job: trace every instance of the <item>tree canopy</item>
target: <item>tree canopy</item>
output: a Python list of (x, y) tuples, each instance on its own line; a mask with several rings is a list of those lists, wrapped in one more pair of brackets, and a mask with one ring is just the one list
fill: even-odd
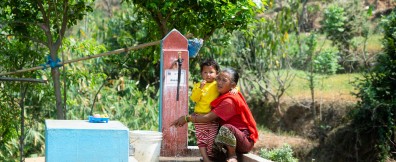
[[(145, 1), (137, 0), (125, 0), (127, 3), (131, 3), (142, 9), (141, 13), (149, 15), (158, 28), (163, 38), (168, 32), (174, 28), (177, 29), (183, 33), (193, 33), (195, 37), (207, 39), (218, 29), (223, 28), (227, 29), (229, 32), (237, 29), (246, 29), (247, 25), (256, 19), (256, 15), (262, 7), (258, 5), (251, 0), (228, 1), (218, 0), (208, 0), (188, 1), (182, 0), (172, 1), (150, 0)], [(261, 3), (265, 4), (265, 0)]]
[[(41, 55), (44, 57), (49, 53), (50, 58), (48, 61), (56, 62), (60, 58), (58, 52), (66, 32), (67, 28), (76, 24), (78, 20), (81, 20), (86, 13), (92, 11), (92, 8), (87, 3), (91, 1), (77, 1), (73, 0), (69, 1), (45, 1), (39, 0), (35, 1), (25, 0), (20, 0), (16, 1), (1, 1), (0, 5), (2, 9), (0, 13), (0, 20), (6, 25), (2, 27), (2, 31), (7, 35), (12, 36), (23, 42), (30, 41), (36, 42), (48, 48), (46, 52)], [(51, 66), (51, 73), (53, 81), (53, 86), (55, 93), (57, 113), (57, 119), (65, 119), (63, 110), (63, 106), (61, 94), (61, 87), (59, 67), (57, 66)]]

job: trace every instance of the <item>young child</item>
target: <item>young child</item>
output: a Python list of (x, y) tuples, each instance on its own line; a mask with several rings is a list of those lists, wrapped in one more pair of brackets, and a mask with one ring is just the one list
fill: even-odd
[[(211, 110), (210, 103), (218, 97), (219, 93), (217, 89), (217, 85), (216, 78), (220, 69), (218, 63), (212, 59), (207, 59), (200, 64), (201, 74), (203, 80), (199, 84), (199, 82), (194, 84), (190, 98), (194, 103), (195, 101), (194, 114), (198, 115), (203, 114), (209, 113)], [(204, 162), (210, 161), (209, 157), (213, 157), (212, 150), (213, 143), (219, 126), (217, 122), (212, 122), (210, 123), (196, 123), (194, 124), (196, 132), (195, 132), (197, 140), (197, 144), (199, 148), (201, 154)], [(229, 93), (236, 94), (239, 90), (235, 89)], [(195, 118), (191, 116), (192, 120)]]

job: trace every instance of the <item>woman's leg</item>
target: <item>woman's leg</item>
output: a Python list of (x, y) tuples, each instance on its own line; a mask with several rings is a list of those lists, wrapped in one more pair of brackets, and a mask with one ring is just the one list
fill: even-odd
[(236, 142), (236, 152), (241, 153), (245, 153), (250, 152), (254, 145), (254, 142), (248, 138), (249, 133), (248, 132), (247, 130), (243, 131), (242, 131), (238, 129), (232, 125), (228, 124), (226, 124), (221, 127), (225, 127), (234, 135)]
[(254, 142), (250, 140), (247, 136), (248, 135), (247, 133), (249, 132), (243, 132), (238, 129), (235, 127), (229, 124), (224, 124), (226, 125), (221, 126), (215, 140), (216, 145), (221, 145), (225, 148), (227, 149), (227, 154), (229, 159), (230, 158), (236, 156), (236, 152), (242, 153), (246, 153), (250, 151), (253, 147), (254, 146)]
[(227, 162), (237, 162), (236, 147), (226, 145), (225, 147), (226, 147), (227, 151), (227, 155), (228, 159), (227, 157)]

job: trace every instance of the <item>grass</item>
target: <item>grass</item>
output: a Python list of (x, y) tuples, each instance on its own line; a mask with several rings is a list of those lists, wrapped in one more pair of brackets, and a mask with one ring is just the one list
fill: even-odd
[[(381, 42), (383, 38), (383, 35), (381, 34), (371, 34), (369, 37), (369, 38), (366, 43), (366, 50), (367, 52), (372, 54), (377, 53), (382, 50), (382, 46)], [(332, 42), (331, 40), (327, 39), (325, 35), (321, 34), (319, 34), (317, 39), (317, 43), (316, 52), (320, 52), (322, 50), (327, 49), (333, 47)], [(357, 46), (357, 52), (362, 53), (363, 49), (364, 38), (360, 36), (356, 36), (358, 37), (354, 37), (351, 41), (351, 44)]]
[[(357, 99), (350, 94), (356, 91), (351, 83), (357, 78), (362, 77), (357, 73), (353, 73), (351, 74), (347, 74), (327, 75), (329, 76), (321, 75), (315, 75), (315, 95), (317, 98), (334, 99), (341, 98), (354, 101)], [(290, 88), (286, 90), (286, 97), (297, 99), (307, 99), (311, 98), (311, 93), (310, 91), (307, 73), (300, 71), (293, 71), (296, 75), (296, 77), (291, 84)], [(382, 41), (383, 37), (382, 33), (375, 33), (369, 35), (369, 39), (367, 40), (365, 49), (367, 57), (372, 58), (382, 50)], [(326, 35), (322, 34), (318, 34), (316, 52), (320, 52), (320, 51), (325, 49), (332, 48), (332, 41), (326, 38)], [(356, 47), (355, 51), (357, 59), (359, 59), (363, 53), (364, 44), (364, 38), (360, 36), (356, 36), (351, 41), (351, 45)], [(303, 39), (309, 35), (301, 35)]]
[(383, 35), (377, 34), (373, 35), (371, 35), (369, 39), (367, 41), (367, 45), (366, 50), (371, 53), (375, 53), (382, 50), (382, 44), (381, 44), (383, 37)]
[[(259, 140), (255, 145), (254, 152), (260, 156), (260, 150), (264, 149), (275, 149), (280, 148), (285, 144), (290, 145), (294, 153), (293, 156), (303, 159), (309, 155), (310, 151), (317, 147), (318, 147), (318, 141), (304, 137), (305, 133), (297, 132), (296, 126), (306, 129), (313, 129), (313, 120), (308, 115), (289, 114), (289, 116), (281, 119), (284, 120), (287, 118), (291, 119), (294, 117), (300, 117), (295, 119), (296, 125), (289, 126), (288, 131), (282, 131), (280, 128), (276, 133), (263, 125), (259, 125), (258, 129), (260, 133)], [(341, 112), (345, 112), (343, 106), (335, 105), (336, 106), (327, 105), (331, 102), (335, 101), (342, 105), (347, 102), (356, 102), (357, 99), (351, 93), (356, 91), (352, 83), (352, 82), (361, 77), (361, 74), (357, 73), (352, 73), (348, 74), (323, 75), (315, 74), (315, 96), (317, 102), (323, 103), (322, 108), (334, 108), (338, 115), (342, 116)], [(308, 75), (306, 72), (298, 70), (293, 70), (292, 73), (296, 75), (290, 86), (286, 91), (286, 95), (283, 97), (281, 102), (285, 102), (284, 108), (294, 104), (291, 104), (287, 101), (296, 101), (311, 100), (311, 94), (309, 86)], [(327, 111), (324, 109), (320, 109), (321, 115), (326, 116)], [(341, 122), (336, 120), (333, 122)], [(300, 121), (304, 119), (304, 122)]]
[[(356, 91), (351, 83), (361, 76), (360, 74), (356, 73), (350, 74), (340, 74), (327, 76), (323, 75), (316, 75), (315, 86), (315, 94), (316, 98), (332, 99), (334, 100), (339, 99), (343, 99), (355, 101), (357, 99), (350, 94)], [(302, 71), (295, 71), (296, 77), (292, 83), (290, 88), (286, 92), (286, 96), (290, 98), (300, 99), (304, 98), (310, 98), (311, 96), (307, 74)], [(368, 55), (372, 56), (379, 53), (382, 49), (382, 44), (383, 35), (380, 33), (370, 35), (368, 40), (367, 40), (365, 49)], [(322, 49), (331, 48), (332, 44), (330, 40), (326, 39), (325, 35), (319, 34), (317, 42), (318, 40), (317, 52)], [(351, 41), (357, 48), (355, 52), (362, 53), (363, 49), (364, 37), (356, 37)]]
[[(347, 74), (325, 75), (318, 75), (320, 74), (315, 75), (315, 79), (314, 83), (315, 89), (315, 94), (316, 98), (323, 99), (333, 99), (335, 100), (340, 97), (344, 99), (351, 100), (356, 100), (354, 96), (351, 95), (351, 93), (356, 91), (352, 83), (354, 81), (362, 75), (355, 73), (351, 74)], [(302, 71), (294, 71), (296, 76), (291, 85), (286, 91), (286, 96), (291, 97), (297, 99), (311, 99), (311, 92), (309, 87), (308, 74)]]

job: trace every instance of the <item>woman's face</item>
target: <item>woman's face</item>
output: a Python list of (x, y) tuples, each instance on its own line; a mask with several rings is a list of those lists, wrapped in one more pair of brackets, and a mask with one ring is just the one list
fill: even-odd
[(231, 78), (230, 74), (225, 72), (221, 72), (217, 77), (217, 79), (216, 77), (218, 91), (220, 94), (224, 94), (228, 92), (233, 88), (235, 87), (235, 83), (231, 80)]

